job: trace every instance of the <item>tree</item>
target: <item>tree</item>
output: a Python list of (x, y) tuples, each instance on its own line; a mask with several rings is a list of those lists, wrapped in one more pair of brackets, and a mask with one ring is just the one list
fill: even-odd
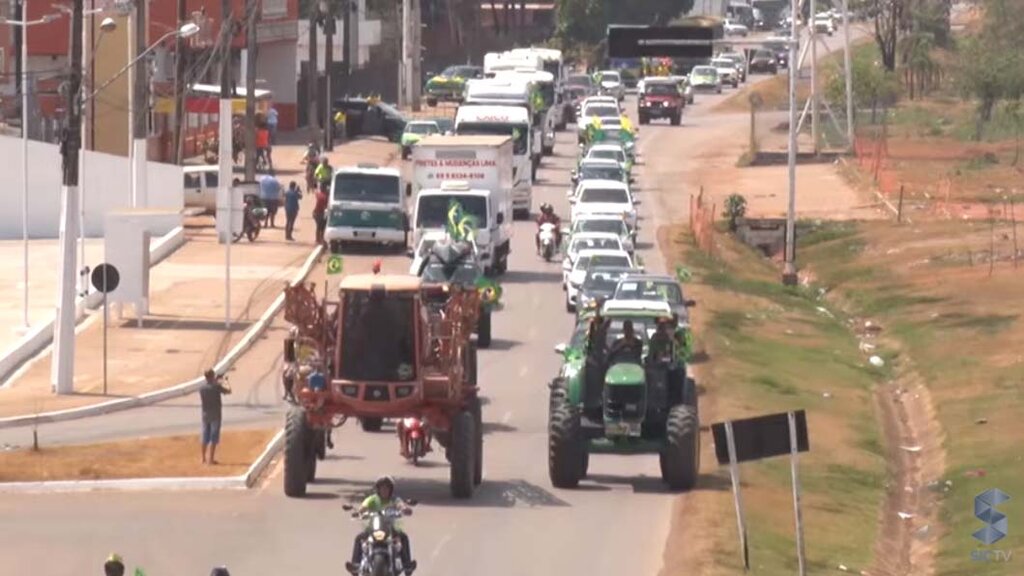
[(905, 25), (905, 4), (907, 0), (871, 0), (870, 10), (873, 14), (874, 22), (874, 36), (880, 52), (882, 64), (887, 71), (891, 72), (895, 71), (898, 43), (901, 30)]
[(977, 113), (974, 137), (979, 140), (983, 137), (984, 126), (992, 119), (994, 110), (1000, 101), (1013, 102), (1021, 99), (1024, 94), (1024, 6), (1015, 0), (989, 0), (986, 6), (986, 14), (982, 29), (965, 40), (960, 47), (957, 80), (962, 94), (975, 100)]
[[(875, 50), (858, 50), (853, 52), (852, 65), (852, 87), (855, 109), (871, 108), (871, 124), (877, 122), (877, 111), (879, 107), (888, 107), (896, 102), (899, 92), (899, 85), (895, 74), (886, 70), (879, 61), (879, 53)], [(841, 107), (845, 106), (845, 78), (842, 68), (833, 64), (827, 77), (826, 88), (826, 97), (835, 105)]]

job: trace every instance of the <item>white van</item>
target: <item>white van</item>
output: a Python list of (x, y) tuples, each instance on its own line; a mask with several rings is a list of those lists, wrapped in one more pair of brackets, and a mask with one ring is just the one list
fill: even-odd
[(332, 253), (340, 253), (343, 242), (397, 246), (404, 249), (409, 229), (400, 171), (393, 168), (384, 168), (371, 164), (361, 164), (353, 167), (343, 167), (336, 169), (332, 180), (326, 228), (324, 238), (329, 244)]
[(489, 190), (471, 188), (466, 181), (449, 181), (441, 183), (440, 188), (422, 189), (417, 193), (413, 221), (414, 234), (413, 245), (418, 247), (422, 239), (430, 234), (446, 230), (450, 204), (453, 199), (460, 204), (464, 213), (474, 218), (479, 224), (475, 233), (475, 239), (480, 257), (488, 274), (500, 274), (507, 271), (510, 248), (510, 234), (511, 228), (502, 211), (500, 195)]
[(527, 110), (530, 120), (530, 149), (532, 166), (531, 177), (539, 166), (543, 152), (544, 124), (544, 116), (541, 111), (534, 107), (533, 92), (535, 87), (529, 78), (516, 77), (512, 78), (506, 76), (501, 78), (492, 78), (480, 80), (473, 80), (467, 83), (466, 94), (463, 105), (468, 106), (482, 105), (487, 106), (517, 106)]
[(530, 124), (530, 115), (526, 109), (518, 106), (503, 106), (465, 105), (459, 107), (456, 117), (455, 126), (455, 135), (494, 135), (511, 137), (513, 142), (513, 167), (512, 171), (513, 191), (512, 197), (514, 214), (528, 217), (532, 206), (532, 184), (535, 172), (531, 157)]
[(546, 156), (553, 154), (555, 143), (555, 131), (562, 116), (561, 103), (556, 95), (554, 80), (554, 76), (546, 71), (538, 70), (519, 69), (511, 71), (503, 71), (498, 73), (495, 79), (500, 80), (506, 79), (511, 82), (527, 82), (531, 91), (530, 97), (534, 98), (532, 92), (537, 92), (542, 102), (540, 106), (534, 108), (533, 112), (541, 129), (541, 153)]
[(213, 214), (216, 210), (217, 191), (219, 184), (219, 167), (215, 165), (191, 165), (183, 167), (184, 207), (189, 208), (200, 208), (206, 213)]

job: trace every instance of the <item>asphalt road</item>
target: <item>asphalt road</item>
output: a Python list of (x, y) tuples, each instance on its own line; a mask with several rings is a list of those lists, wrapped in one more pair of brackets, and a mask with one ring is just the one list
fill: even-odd
[[(100, 561), (115, 550), (153, 576), (207, 574), (212, 565), (227, 564), (236, 576), (266, 576), (299, 572), (341, 574), (357, 528), (340, 505), (362, 495), (376, 476), (385, 473), (397, 476), (400, 494), (421, 501), (415, 516), (406, 521), (422, 576), (481, 573), (498, 576), (586, 574), (592, 576), (658, 573), (674, 497), (662, 487), (656, 455), (591, 457), (590, 477), (576, 490), (553, 490), (547, 477), (547, 385), (560, 363), (552, 348), (569, 335), (573, 320), (564, 310), (559, 263), (546, 264), (534, 254), (532, 222), (520, 222), (516, 226), (510, 272), (503, 278), (505, 310), (494, 317), (494, 346), (480, 353), (480, 380), (485, 402), (485, 480), (471, 501), (454, 501), (448, 494), (448, 467), (441, 455), (431, 455), (418, 468), (401, 461), (392, 429), (369, 435), (350, 425), (335, 434), (336, 447), (320, 468), (306, 500), (289, 499), (283, 496), (278, 466), (260, 488), (245, 492), (197, 493), (106, 493), (20, 496), (0, 494), (0, 565), (42, 576), (97, 572)], [(639, 250), (649, 270), (664, 271), (663, 259), (654, 243), (657, 226), (686, 219), (689, 195), (697, 186), (684, 178), (696, 150), (745, 127), (745, 115), (709, 116), (707, 110), (732, 90), (720, 96), (700, 95), (677, 128), (661, 123), (641, 128), (637, 189), (641, 213)], [(278, 324), (239, 364), (231, 379), (236, 390), (225, 412), (228, 423), (280, 425), (283, 412), (278, 384), (283, 324)], [(195, 431), (198, 412), (195, 399), (187, 398), (139, 410), (41, 428), (41, 442), (85, 442), (118, 437)], [(575, 155), (573, 130), (560, 134), (555, 156), (544, 160), (533, 203), (552, 202), (560, 215), (569, 214), (565, 196)], [(366, 270), (377, 255), (348, 256), (347, 270)], [(404, 271), (410, 262), (402, 255), (384, 255), (385, 270)], [(0, 432), (0, 443), (25, 444), (26, 429)], [(711, 464), (710, 439), (703, 435), (705, 468)], [(635, 101), (630, 97), (626, 109), (635, 113)]]

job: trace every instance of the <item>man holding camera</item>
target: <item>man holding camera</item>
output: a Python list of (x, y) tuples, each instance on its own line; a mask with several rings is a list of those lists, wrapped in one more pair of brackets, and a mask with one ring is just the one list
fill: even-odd
[[(231, 389), (213, 369), (208, 369), (204, 375), (206, 380), (199, 390), (202, 410), (202, 464), (216, 464), (215, 453), (219, 440), (222, 418), (222, 395), (231, 394)], [(209, 456), (206, 455), (209, 448)]]

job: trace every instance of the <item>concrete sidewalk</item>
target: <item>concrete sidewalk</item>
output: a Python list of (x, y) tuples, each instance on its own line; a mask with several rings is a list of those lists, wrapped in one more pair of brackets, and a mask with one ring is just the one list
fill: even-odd
[[(108, 334), (108, 396), (103, 396), (102, 315), (98, 310), (80, 325), (76, 338), (75, 395), (56, 396), (50, 392), (50, 349), (36, 357), (0, 391), (0, 417), (27, 415), (85, 406), (170, 387), (195, 378), (233, 347), (296, 275), (314, 247), (314, 226), (311, 215), (312, 199), (304, 198), (296, 228), (296, 242), (285, 242), (283, 233), (284, 215), (279, 211), (276, 228), (264, 229), (255, 243), (244, 240), (231, 246), (231, 304), (232, 330), (225, 329), (225, 247), (217, 243), (211, 217), (187, 222), (188, 242), (168, 259), (150, 271), (150, 312), (140, 328), (128, 313), (122, 321), (112, 314)], [(365, 162), (390, 163), (397, 155), (396, 145), (375, 139), (336, 145), (330, 157), (335, 166)], [(305, 150), (304, 145), (277, 145), (273, 152), (279, 180), (302, 182), (303, 168), (299, 161)]]

